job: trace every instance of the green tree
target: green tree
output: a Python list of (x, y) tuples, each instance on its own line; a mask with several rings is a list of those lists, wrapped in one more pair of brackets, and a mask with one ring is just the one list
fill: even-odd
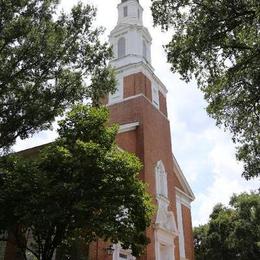
[[(51, 259), (55, 249), (67, 248), (77, 240), (87, 244), (99, 238), (115, 243), (120, 242), (123, 247), (132, 249), (134, 255), (139, 255), (148, 241), (144, 231), (149, 226), (153, 210), (150, 196), (146, 193), (144, 183), (137, 178), (141, 168), (141, 162), (133, 155), (118, 149), (115, 144), (115, 138), (118, 127), (114, 126), (108, 127), (108, 110), (104, 108), (94, 108), (89, 106), (77, 105), (68, 113), (66, 118), (59, 123), (59, 137), (56, 141), (42, 149), (39, 155), (32, 158), (24, 158), (17, 156), (7, 156), (1, 159), (0, 164), (1, 177), (0, 192), (0, 230), (7, 231), (14, 237), (24, 259), (26, 259), (25, 251), (29, 250), (37, 259), (46, 260)], [(33, 239), (25, 240), (26, 236)]]
[(220, 204), (215, 206), (211, 215), (209, 221), (206, 225), (200, 226), (194, 229), (195, 249), (196, 259), (201, 260), (205, 260), (209, 259), (214, 260), (256, 260), (260, 258), (260, 193), (241, 193), (243, 194), (233, 196), (230, 201), (230, 207), (225, 207)]
[(209, 104), (207, 108), (209, 115), (216, 119), (217, 125), (223, 125), (233, 133), (233, 141), (239, 145), (237, 154), (237, 158), (245, 163), (243, 176), (247, 179), (260, 175), (260, 0), (221, 0), (217, 1), (209, 0), (153, 0), (152, 11), (155, 25), (160, 25), (164, 30), (171, 28), (175, 31), (171, 41), (166, 47), (168, 58), (172, 71), (180, 73), (184, 80), (189, 81), (195, 76), (199, 86)]
[[(74, 7), (69, 14), (57, 12), (59, 0), (0, 0), (0, 149), (7, 148), (14, 144), (17, 137), (24, 139), (35, 132), (49, 128), (56, 115), (62, 114), (65, 108), (79, 100), (90, 97), (96, 105), (99, 98), (114, 90), (115, 82), (113, 74), (106, 62), (111, 58), (112, 52), (106, 43), (101, 43), (99, 39), (102, 29), (93, 27), (96, 11), (92, 6), (79, 4)], [(85, 79), (93, 79), (87, 87)]]
[(194, 243), (194, 251), (195, 249), (196, 260), (206, 260), (206, 252), (207, 248), (206, 241), (208, 229), (208, 225), (206, 223), (205, 225), (201, 225), (198, 227), (194, 227), (193, 231)]

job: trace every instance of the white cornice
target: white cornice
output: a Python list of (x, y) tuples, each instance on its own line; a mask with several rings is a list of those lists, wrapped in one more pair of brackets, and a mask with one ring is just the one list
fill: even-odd
[(179, 188), (175, 187), (176, 191), (176, 199), (180, 201), (180, 203), (188, 208), (191, 208), (191, 203), (193, 200), (193, 198), (188, 195), (181, 190)]
[[(141, 62), (129, 64), (127, 65), (115, 68), (115, 69), (118, 74), (120, 73), (124, 73), (124, 76), (129, 75), (133, 73), (136, 73), (141, 72), (152, 81), (151, 76), (158, 84), (162, 94), (163, 94), (165, 97), (168, 92), (167, 88), (166, 87), (153, 71), (154, 70), (153, 67), (145, 62), (141, 61)], [(114, 61), (115, 62), (117, 60), (112, 60), (111, 63), (112, 66)]]
[[(137, 94), (139, 95), (131, 96), (129, 97), (115, 102), (107, 104), (107, 107), (113, 106), (113, 105), (125, 102), (129, 100), (131, 100), (137, 98), (142, 97), (152, 105), (154, 106), (150, 100), (143, 94)], [(166, 115), (162, 113), (158, 108), (157, 110), (168, 122), (169, 120)]]
[(121, 133), (123, 133), (135, 130), (139, 125), (139, 122), (135, 122), (131, 123), (122, 125), (119, 126), (119, 132), (118, 130), (119, 135)]
[(192, 202), (194, 199), (194, 197), (192, 197), (186, 193), (182, 191), (182, 190), (177, 187), (175, 187), (176, 191), (176, 195), (177, 193), (178, 195), (183, 197), (183, 196), (190, 202)]
[[(124, 70), (129, 68), (127, 67), (138, 64), (140, 65), (141, 63), (146, 65), (153, 74), (154, 69), (150, 63), (146, 61), (144, 57), (140, 55), (134, 54), (129, 54), (123, 57), (114, 59), (110, 61), (110, 64), (114, 67), (117, 72)], [(121, 65), (120, 63), (121, 61)]]
[(134, 24), (120, 23), (110, 32), (109, 39), (111, 39), (111, 37), (117, 37), (121, 36), (121, 35), (126, 33), (130, 30), (134, 30), (141, 31), (146, 38), (146, 40), (150, 43), (152, 42), (152, 38), (150, 32), (149, 34), (149, 30), (145, 27), (140, 25)]

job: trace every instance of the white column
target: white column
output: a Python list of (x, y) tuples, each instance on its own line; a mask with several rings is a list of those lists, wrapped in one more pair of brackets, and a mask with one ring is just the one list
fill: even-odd
[(183, 227), (182, 210), (181, 199), (177, 194), (176, 199), (177, 217), (178, 228), (179, 234), (179, 242), (180, 256), (181, 258), (185, 258), (185, 252), (184, 235)]

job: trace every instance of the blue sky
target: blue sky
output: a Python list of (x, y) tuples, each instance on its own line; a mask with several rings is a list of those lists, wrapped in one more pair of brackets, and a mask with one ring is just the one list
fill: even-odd
[[(153, 38), (152, 55), (152, 63), (155, 69), (157, 75), (168, 88), (168, 109), (171, 126), (173, 151), (195, 194), (196, 198), (192, 205), (193, 224), (197, 225), (205, 223), (215, 204), (219, 202), (227, 204), (232, 194), (259, 188), (259, 181), (246, 181), (241, 177), (242, 169), (242, 165), (235, 160), (235, 147), (231, 140), (231, 135), (215, 126), (215, 121), (207, 116), (205, 109), (207, 104), (203, 99), (203, 95), (196, 87), (195, 81), (187, 84), (179, 79), (179, 75), (175, 75), (170, 72), (170, 66), (166, 61), (166, 56), (162, 46), (166, 44), (170, 39), (170, 33), (162, 33), (159, 28), (152, 28), (153, 23), (150, 10), (151, 0), (139, 0), (144, 9), (144, 24), (149, 30)], [(96, 24), (106, 27), (104, 36), (104, 40), (116, 24), (117, 20), (117, 4), (121, 1), (117, 0), (82, 0), (82, 2), (93, 4), (98, 8), (98, 14)], [(55, 131), (45, 131), (28, 140), (18, 141), (14, 148), (19, 150), (46, 143), (52, 140), (56, 137)], [(61, 0), (62, 7), (65, 11), (70, 9), (78, 0)]]

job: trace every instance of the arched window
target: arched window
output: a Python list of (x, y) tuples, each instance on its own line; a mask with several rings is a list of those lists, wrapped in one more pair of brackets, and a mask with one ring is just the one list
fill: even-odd
[(126, 41), (124, 37), (121, 37), (118, 41), (118, 58), (122, 57), (126, 55)]
[(157, 195), (161, 195), (167, 198), (168, 198), (168, 189), (167, 178), (167, 174), (166, 172), (163, 164), (162, 161), (158, 161), (157, 164), (155, 168), (156, 182), (156, 191)]
[(126, 5), (123, 9), (124, 13), (124, 17), (127, 17), (128, 15), (128, 7)]
[(145, 40), (143, 40), (143, 55), (146, 60), (147, 58), (147, 46)]
[(159, 109), (159, 102), (160, 104), (159, 95), (159, 88), (157, 84), (158, 83), (153, 83), (152, 86), (152, 100), (154, 105)]

